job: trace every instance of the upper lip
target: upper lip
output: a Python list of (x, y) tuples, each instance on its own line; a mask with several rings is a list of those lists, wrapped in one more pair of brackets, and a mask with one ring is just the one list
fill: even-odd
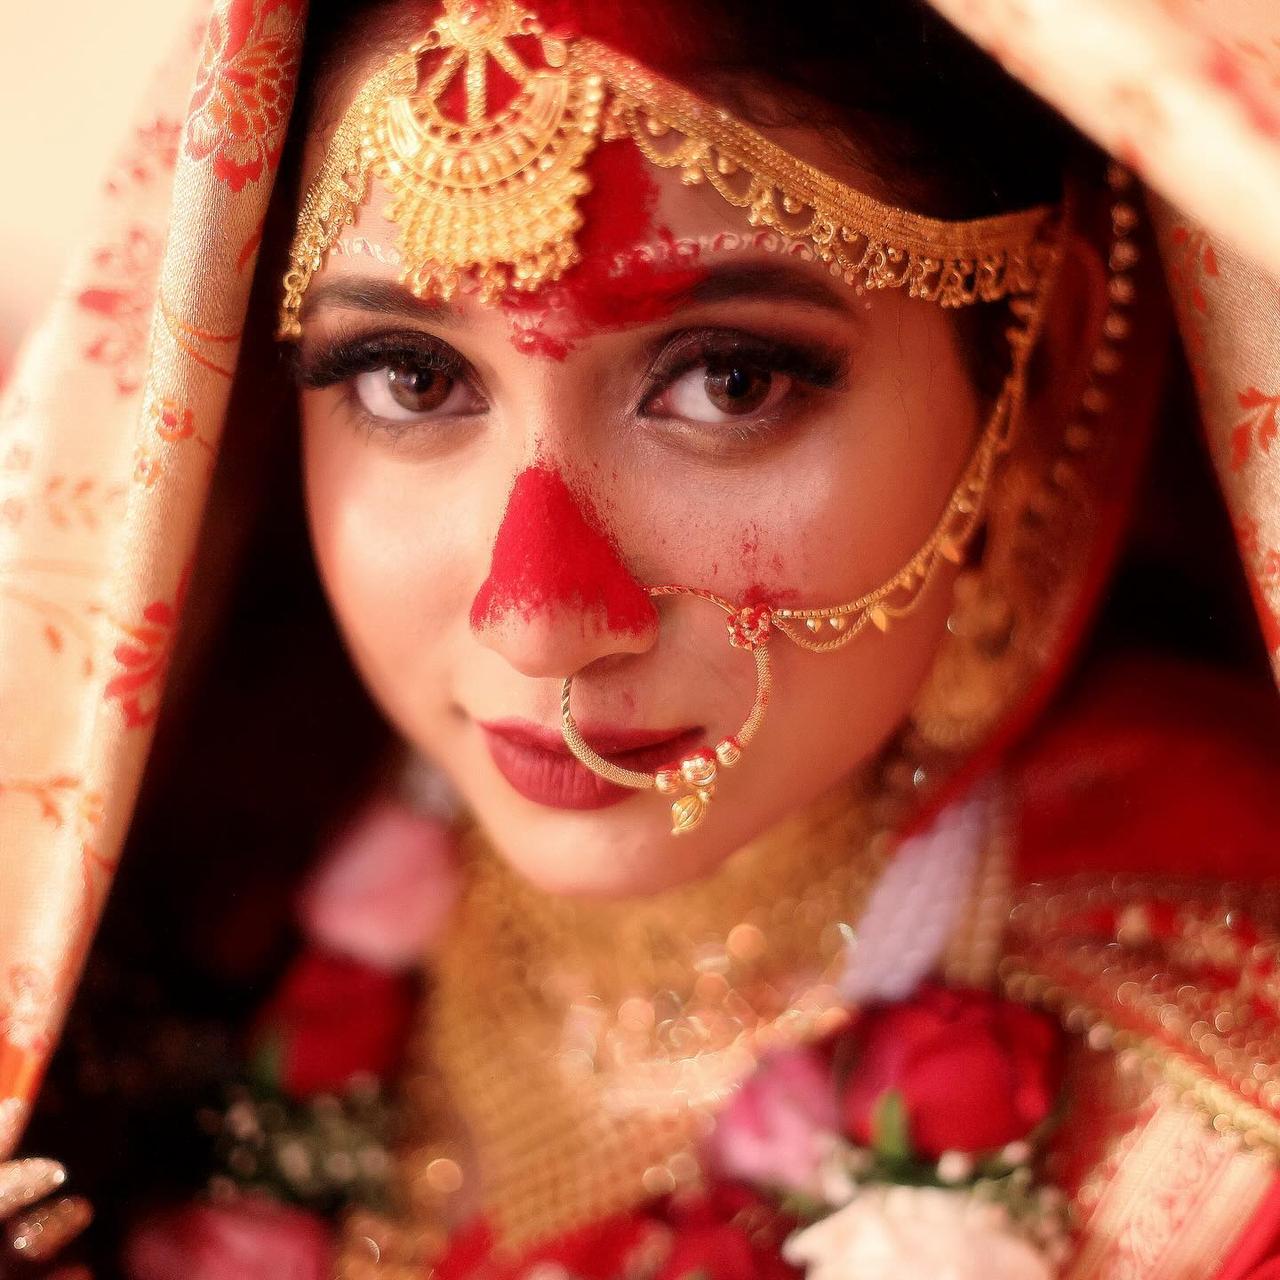
[[(644, 749), (684, 738), (696, 732), (693, 727), (669, 729), (649, 729), (590, 724), (579, 724), (579, 728), (587, 742), (602, 755), (620, 754)], [(482, 729), (524, 746), (563, 755), (571, 754), (559, 728), (549, 729), (534, 722), (515, 718), (478, 722)]]

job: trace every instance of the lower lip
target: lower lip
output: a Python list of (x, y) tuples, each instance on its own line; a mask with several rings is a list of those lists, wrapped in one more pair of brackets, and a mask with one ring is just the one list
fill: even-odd
[[(636, 794), (635, 790), (618, 786), (598, 776), (565, 750), (553, 750), (508, 736), (491, 728), (481, 726), (491, 758), (499, 771), (516, 792), (528, 800), (550, 807), (568, 810), (588, 810), (608, 807)], [(608, 759), (622, 767), (642, 771), (651, 771), (679, 758), (694, 746), (699, 736), (696, 730), (644, 748), (609, 754)]]

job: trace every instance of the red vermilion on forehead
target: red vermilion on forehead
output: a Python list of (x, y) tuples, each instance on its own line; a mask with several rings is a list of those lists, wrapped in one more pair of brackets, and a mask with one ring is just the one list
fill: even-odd
[(636, 635), (656, 625), (656, 612), (651, 599), (626, 569), (589, 500), (576, 497), (557, 470), (540, 462), (520, 473), (515, 482), (495, 541), (489, 575), (478, 591), (469, 614), (473, 629), (482, 630), (515, 616), (526, 621), (559, 607), (593, 614), (607, 632)]
[[(532, 295), (512, 291), (502, 304), (510, 313), (528, 318), (517, 322), (513, 339), (518, 350), (562, 360), (576, 343), (594, 333), (661, 320), (669, 316), (680, 299), (707, 273), (700, 265), (671, 266), (669, 262), (647, 262), (632, 256), (623, 271), (616, 271), (618, 259), (653, 239), (672, 239), (669, 228), (652, 226), (659, 193), (649, 164), (629, 139), (599, 145), (587, 161), (586, 172), (593, 185), (579, 202), (583, 223), (576, 237), (581, 260), (552, 288)], [(553, 297), (557, 331), (555, 343), (540, 337)]]

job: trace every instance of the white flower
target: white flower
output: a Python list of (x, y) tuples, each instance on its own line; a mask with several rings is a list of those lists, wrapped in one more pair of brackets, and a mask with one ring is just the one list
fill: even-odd
[(1055, 1272), (1045, 1256), (1012, 1229), (1004, 1208), (968, 1193), (928, 1187), (893, 1186), (864, 1188), (850, 1204), (789, 1238), (784, 1247), (784, 1257), (793, 1264), (805, 1266), (808, 1280), (866, 1280), (890, 1277), (894, 1280), (1052, 1280)]
[(967, 1181), (973, 1174), (975, 1165), (972, 1157), (965, 1153), (956, 1151), (942, 1152), (936, 1167), (939, 1180), (948, 1184), (956, 1184)]
[(1000, 1157), (1002, 1162), (1010, 1166), (1020, 1166), (1029, 1163), (1033, 1153), (1030, 1144), (1024, 1140), (1008, 1144), (1001, 1152)]

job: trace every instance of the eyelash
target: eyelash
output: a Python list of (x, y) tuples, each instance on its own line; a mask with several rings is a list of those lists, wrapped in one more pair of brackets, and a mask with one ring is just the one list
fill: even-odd
[[(802, 398), (815, 391), (838, 389), (845, 379), (846, 361), (841, 352), (818, 343), (768, 338), (738, 330), (703, 328), (683, 331), (667, 337), (646, 372), (638, 413), (657, 421), (671, 420), (649, 409), (677, 380), (700, 366), (726, 365), (738, 361), (750, 369), (792, 377), (795, 384), (793, 395)], [(367, 413), (354, 394), (354, 381), (361, 373), (397, 366), (434, 372), (462, 382), (483, 398), (472, 368), (451, 346), (420, 331), (378, 333), (352, 338), (339, 335), (315, 349), (296, 352), (296, 377), (301, 388), (313, 391), (343, 383), (347, 407), (364, 421), (369, 430), (399, 438), (431, 420), (395, 421)], [(765, 433), (776, 425), (777, 412), (770, 417), (729, 424), (686, 424), (727, 440), (746, 439)]]
[[(681, 332), (666, 340), (646, 376), (647, 387), (641, 401), (640, 414), (653, 417), (646, 409), (684, 375), (700, 367), (722, 367), (736, 364), (760, 372), (791, 377), (795, 384), (794, 396), (804, 397), (809, 392), (838, 389), (843, 383), (846, 363), (839, 352), (819, 344), (769, 338), (740, 331), (721, 329), (697, 329)], [(749, 419), (739, 423), (706, 424), (703, 429), (730, 439), (753, 437), (771, 429), (779, 415), (776, 411), (771, 417)], [(789, 414), (799, 406), (788, 405)]]

